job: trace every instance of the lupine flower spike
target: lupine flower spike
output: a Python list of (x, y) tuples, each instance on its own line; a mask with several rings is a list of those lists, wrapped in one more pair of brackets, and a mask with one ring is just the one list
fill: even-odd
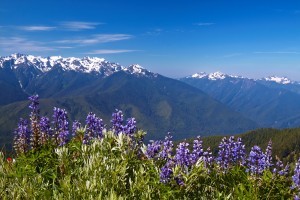
[(28, 121), (21, 118), (18, 124), (18, 128), (15, 130), (14, 147), (15, 150), (17, 154), (22, 154), (26, 153), (29, 149), (29, 142), (30, 132), (28, 126)]
[(31, 128), (32, 132), (31, 137), (31, 145), (32, 149), (37, 149), (41, 142), (40, 139), (40, 135), (39, 118), (39, 96), (37, 95), (32, 95), (34, 96), (30, 96), (29, 99), (31, 102), (29, 106), (29, 107), (31, 110), (30, 116), (31, 124)]
[(60, 146), (64, 146), (67, 143), (68, 139), (69, 132), (68, 127), (68, 121), (67, 112), (63, 109), (54, 107), (53, 122), (55, 129), (54, 127), (53, 139), (55, 144)]

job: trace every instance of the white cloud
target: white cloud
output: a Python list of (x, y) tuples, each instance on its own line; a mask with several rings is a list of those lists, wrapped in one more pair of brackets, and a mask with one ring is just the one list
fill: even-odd
[(31, 52), (52, 51), (57, 49), (50, 47), (47, 46), (43, 43), (26, 39), (27, 38), (17, 37), (0, 37), (0, 43), (1, 49), (5, 52), (18, 52), (22, 53)]
[(254, 52), (254, 54), (300, 54), (300, 52), (290, 51), (272, 51), (268, 52), (258, 51), (259, 52)]
[(85, 53), (88, 54), (111, 54), (124, 53), (133, 52), (138, 50), (134, 50), (120, 49), (101, 49), (99, 50), (95, 50), (91, 52)]
[(215, 25), (215, 23), (205, 22), (198, 22), (200, 23), (195, 23), (195, 25), (200, 26), (208, 26)]
[(55, 29), (56, 29), (56, 27), (48, 26), (18, 26), (17, 28), (22, 30), (29, 31), (49, 31)]
[(74, 21), (65, 21), (67, 22), (62, 22), (60, 23), (63, 29), (65, 29), (75, 31), (90, 29), (95, 29), (97, 25), (104, 24), (102, 23), (94, 22), (90, 22)]
[(96, 34), (98, 35), (94, 35), (88, 38), (79, 38), (75, 39), (63, 40), (56, 41), (57, 43), (68, 44), (88, 45), (103, 43), (125, 40), (131, 39), (133, 37), (132, 35), (122, 34)]

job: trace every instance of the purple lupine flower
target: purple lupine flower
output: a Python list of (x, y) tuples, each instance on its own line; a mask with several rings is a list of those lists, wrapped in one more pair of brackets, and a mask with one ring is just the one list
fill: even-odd
[(165, 184), (169, 182), (170, 182), (170, 180), (173, 174), (173, 169), (172, 169), (174, 165), (173, 161), (171, 160), (169, 160), (161, 169), (160, 178), (160, 182), (164, 183)]
[(250, 171), (251, 175), (261, 175), (265, 169), (266, 164), (265, 161), (265, 156), (261, 150), (260, 147), (256, 146), (254, 146), (253, 148), (252, 146), (248, 159), (248, 167), (247, 171)]
[(288, 162), (284, 168), (284, 166), (282, 161), (277, 157), (276, 156), (277, 161), (273, 170), (271, 171), (275, 174), (277, 173), (281, 176), (286, 176), (288, 174), (289, 168), (289, 164)]
[(137, 128), (136, 127), (136, 122), (135, 118), (128, 118), (127, 120), (127, 124), (124, 126), (122, 126), (122, 131), (123, 129), (124, 133), (130, 136), (134, 136), (133, 135), (135, 132)]
[(185, 142), (180, 142), (182, 143), (179, 143), (176, 149), (176, 153), (174, 157), (175, 164), (180, 166), (184, 168), (185, 168), (189, 167), (191, 163), (190, 162), (190, 153), (188, 148), (189, 144)]
[(67, 143), (69, 133), (68, 126), (68, 119), (66, 110), (64, 109), (54, 107), (53, 121), (54, 127), (54, 132), (53, 136), (54, 142), (56, 145), (63, 146)]
[(173, 148), (173, 146), (172, 137), (170, 132), (168, 132), (167, 136), (166, 136), (164, 141), (163, 144), (163, 148), (161, 152), (159, 154), (160, 158), (165, 159), (163, 160), (168, 160), (172, 157), (171, 156)]
[(299, 194), (295, 196), (294, 199), (295, 200), (300, 200), (300, 193), (297, 193)]
[(40, 129), (40, 144), (44, 145), (45, 144), (46, 144), (49, 139), (51, 134), (50, 121), (48, 117), (41, 117), (39, 125)]
[(204, 163), (204, 167), (208, 169), (208, 167), (212, 166), (214, 159), (214, 158), (211, 151), (210, 147), (209, 146), (205, 152), (204, 152), (202, 157), (199, 159), (202, 159)]
[(221, 168), (221, 169), (226, 170), (231, 166), (238, 163), (242, 165), (245, 163), (245, 147), (242, 142), (241, 138), (237, 138), (236, 142), (234, 136), (230, 136), (228, 140), (227, 139), (226, 137), (223, 138), (219, 146), (218, 156), (217, 158), (217, 162)]
[(240, 165), (244, 165), (245, 163), (245, 157), (246, 155), (245, 150), (245, 146), (242, 142), (242, 139), (241, 138), (237, 138), (236, 142), (234, 143), (234, 147), (232, 151), (233, 155), (232, 158), (234, 163), (237, 164), (238, 164), (238, 161)]
[(272, 141), (270, 140), (266, 149), (265, 154), (265, 168), (271, 168), (269, 167), (273, 166), (272, 161)]
[(112, 114), (112, 118), (111, 120), (112, 126), (112, 130), (116, 133), (114, 134), (118, 134), (123, 131), (123, 115), (121, 110), (116, 109), (116, 112)]
[(72, 136), (74, 137), (76, 134), (77, 130), (81, 128), (81, 123), (79, 121), (75, 120), (73, 123), (72, 128)]
[(233, 152), (232, 152), (234, 148), (234, 138), (233, 136), (229, 138), (229, 140), (228, 141), (226, 137), (224, 137), (219, 145), (219, 149), (218, 153), (217, 162), (221, 168), (221, 169), (225, 170), (228, 169), (229, 166), (233, 160)]
[(104, 127), (103, 120), (97, 117), (96, 116), (96, 115), (91, 112), (90, 112), (87, 117), (86, 120), (86, 125), (87, 125), (85, 134), (83, 139), (83, 143), (86, 144), (88, 144), (90, 140), (95, 139), (99, 139), (103, 137), (103, 131)]
[(278, 173), (280, 176), (284, 176), (288, 175), (289, 168), (289, 164), (287, 163), (286, 165), (282, 170), (278, 171)]
[(293, 182), (292, 189), (296, 188), (300, 189), (300, 158), (296, 164), (294, 171), (294, 175), (292, 176)]
[(180, 174), (175, 177), (174, 178), (176, 182), (179, 186), (183, 186), (184, 184), (184, 182), (181, 174)]
[(21, 154), (26, 153), (29, 149), (29, 141), (30, 131), (28, 127), (28, 121), (21, 118), (18, 124), (18, 128), (15, 131), (14, 144), (14, 148), (17, 154)]
[(193, 141), (193, 150), (190, 157), (191, 161), (191, 164), (195, 164), (198, 160), (199, 158), (203, 156), (204, 151), (203, 150), (202, 144), (203, 142), (200, 137), (199, 135), (196, 140)]
[(28, 98), (29, 99), (31, 103), (30, 102), (29, 108), (31, 109), (31, 113), (30, 116), (33, 117), (38, 115), (39, 113), (39, 96), (37, 95), (33, 95)]
[(146, 157), (150, 159), (159, 158), (159, 157), (158, 153), (160, 152), (162, 143), (160, 140), (156, 140), (158, 141), (152, 141), (152, 143), (147, 145), (147, 151), (145, 153)]
[(29, 99), (31, 103), (30, 103), (29, 107), (31, 110), (30, 116), (31, 124), (31, 132), (32, 130), (31, 139), (31, 145), (32, 149), (36, 149), (40, 144), (41, 143), (40, 138), (40, 134), (39, 119), (39, 106), (38, 108), (39, 102), (39, 96), (37, 95), (32, 95), (34, 96), (30, 96)]

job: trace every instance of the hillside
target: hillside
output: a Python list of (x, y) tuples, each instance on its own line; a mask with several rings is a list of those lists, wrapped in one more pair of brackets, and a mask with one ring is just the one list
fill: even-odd
[(260, 127), (287, 128), (300, 127), (300, 122), (299, 114), (300, 112), (300, 95), (296, 92), (294, 92), (295, 88), (300, 87), (299, 83), (290, 81), (285, 78), (272, 78), (258, 80), (224, 74), (217, 72), (209, 74), (203, 73), (196, 74), (179, 80), (197, 88), (202, 90), (211, 96), (238, 112), (258, 123)]
[[(249, 149), (255, 145), (259, 145), (262, 149), (266, 149), (267, 145), (270, 140), (272, 141), (272, 146), (273, 156), (277, 156), (287, 162), (297, 161), (300, 154), (300, 128), (286, 129), (278, 130), (280, 129), (273, 129), (269, 128), (267, 129), (259, 129), (241, 134), (236, 135), (235, 137), (241, 137), (244, 144), (248, 153), (251, 150)], [(215, 155), (217, 153), (219, 144), (223, 136), (209, 136), (207, 137), (203, 137), (203, 146), (206, 148), (210, 146)], [(192, 142), (192, 139), (187, 140)]]
[[(0, 134), (3, 144), (11, 143), (13, 130), (16, 126), (19, 117), (26, 117), (28, 103), (24, 95), (40, 94), (42, 114), (46, 114), (51, 118), (53, 106), (66, 108), (71, 120), (77, 119), (84, 122), (88, 113), (92, 111), (102, 118), (108, 124), (112, 112), (116, 109), (121, 109), (128, 116), (132, 116), (137, 119), (138, 127), (148, 132), (146, 140), (153, 139), (161, 139), (166, 132), (171, 131), (176, 139), (192, 137), (200, 133), (206, 135), (244, 132), (258, 127), (256, 123), (219, 102), (200, 90), (177, 80), (165, 77), (147, 70), (138, 65), (132, 65), (128, 67), (123, 67), (118, 64), (109, 62), (103, 59), (86, 57), (81, 59), (77, 58), (69, 58), (53, 57), (43, 58), (18, 54), (7, 57), (2, 57), (0, 74), (7, 77), (13, 77), (12, 81), (15, 89), (21, 91), (10, 95), (20, 96), (20, 99), (7, 98), (6, 94), (0, 92), (7, 100), (0, 107)], [(5, 85), (0, 83), (0, 87)]]

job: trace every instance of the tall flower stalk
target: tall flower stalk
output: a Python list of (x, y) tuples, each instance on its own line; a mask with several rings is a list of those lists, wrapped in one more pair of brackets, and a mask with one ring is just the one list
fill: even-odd
[(18, 128), (15, 131), (14, 144), (14, 148), (17, 154), (23, 154), (27, 152), (28, 152), (29, 148), (29, 143), (30, 131), (28, 125), (28, 121), (21, 118), (18, 124)]
[(30, 96), (29, 99), (31, 103), (30, 103), (29, 107), (31, 110), (30, 116), (31, 124), (31, 130), (32, 132), (30, 140), (31, 140), (31, 146), (33, 150), (39, 147), (40, 145), (40, 134), (39, 117), (39, 96), (37, 95), (32, 95), (34, 96)]
[(55, 145), (57, 145), (62, 146), (66, 144), (68, 140), (69, 131), (68, 124), (68, 119), (66, 110), (64, 109), (54, 107), (53, 121), (54, 127), (54, 132), (52, 137)]

